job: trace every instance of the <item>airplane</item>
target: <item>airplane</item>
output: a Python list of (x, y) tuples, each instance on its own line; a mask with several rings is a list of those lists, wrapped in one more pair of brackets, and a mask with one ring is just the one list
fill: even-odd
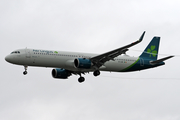
[(5, 60), (10, 63), (18, 65), (23, 65), (25, 70), (23, 73), (25, 76), (27, 73), (27, 67), (30, 66), (43, 67), (47, 67), (54, 68), (51, 73), (53, 78), (62, 79), (66, 79), (73, 74), (75, 75), (79, 75), (80, 77), (78, 79), (79, 83), (85, 82), (85, 78), (81, 76), (92, 71), (94, 76), (98, 76), (100, 75), (100, 71), (121, 72), (125, 72), (138, 71), (146, 69), (148, 69), (160, 66), (165, 65), (164, 61), (173, 57), (175, 56), (170, 56), (163, 58), (157, 60), (159, 47), (160, 37), (153, 37), (153, 38), (145, 49), (139, 57), (131, 57), (127, 55), (126, 54), (130, 47), (134, 46), (142, 41), (145, 34), (145, 30), (138, 40), (132, 43), (114, 50), (99, 55), (97, 54), (84, 53), (72, 52), (56, 51), (50, 50), (30, 49), (24, 48), (26, 49), (19, 49), (14, 51), (10, 54), (5, 57)]

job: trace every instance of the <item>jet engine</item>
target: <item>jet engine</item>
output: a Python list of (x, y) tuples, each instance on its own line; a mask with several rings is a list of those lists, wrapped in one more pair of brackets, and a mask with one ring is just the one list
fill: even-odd
[(52, 70), (52, 76), (55, 78), (66, 79), (72, 74), (67, 70), (59, 68), (56, 68)]
[(92, 63), (90, 59), (80, 58), (78, 58), (74, 60), (74, 64), (76, 68), (79, 68), (90, 69), (92, 65)]

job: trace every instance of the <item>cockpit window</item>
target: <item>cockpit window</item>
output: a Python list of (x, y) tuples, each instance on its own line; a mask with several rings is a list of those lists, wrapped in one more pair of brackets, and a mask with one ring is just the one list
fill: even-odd
[(20, 54), (20, 51), (14, 51), (12, 52), (10, 53), (12, 54)]

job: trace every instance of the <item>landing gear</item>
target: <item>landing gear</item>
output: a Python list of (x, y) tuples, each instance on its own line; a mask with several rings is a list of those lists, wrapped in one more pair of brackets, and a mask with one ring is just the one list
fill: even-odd
[(85, 81), (85, 78), (84, 77), (80, 77), (78, 80), (79, 83), (81, 83)]
[(78, 79), (78, 82), (81, 83), (85, 81), (85, 78), (81, 76), (81, 74), (82, 73), (78, 73), (80, 76)]
[(27, 71), (24, 71), (23, 74), (26, 75), (27, 73)]
[(25, 71), (23, 73), (25, 76), (27, 73), (27, 67), (29, 66), (24, 66)]
[(100, 75), (100, 71), (98, 70), (97, 70), (93, 72), (93, 75), (96, 76)]

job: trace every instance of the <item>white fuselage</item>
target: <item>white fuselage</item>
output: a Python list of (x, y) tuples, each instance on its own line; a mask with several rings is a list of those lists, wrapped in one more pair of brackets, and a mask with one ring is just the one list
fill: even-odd
[[(74, 52), (73, 52), (53, 51), (49, 50), (27, 49), (20, 49), (15, 51), (19, 51), (19, 53), (17, 52), (12, 53), (5, 58), (8, 62), (19, 65), (28, 66), (46, 67), (57, 68), (61, 68), (72, 71), (83, 71), (85, 72), (94, 71), (94, 68), (88, 69), (84, 69), (76, 68), (74, 65), (74, 60), (77, 58), (91, 58), (97, 55), (97, 54), (82, 53)], [(117, 72), (122, 70), (126, 68), (135, 62), (138, 58), (136, 57), (130, 57), (126, 55), (122, 56), (120, 56), (113, 59), (115, 60), (111, 60), (105, 63), (104, 65), (100, 67), (100, 70), (105, 71), (110, 71)]]

